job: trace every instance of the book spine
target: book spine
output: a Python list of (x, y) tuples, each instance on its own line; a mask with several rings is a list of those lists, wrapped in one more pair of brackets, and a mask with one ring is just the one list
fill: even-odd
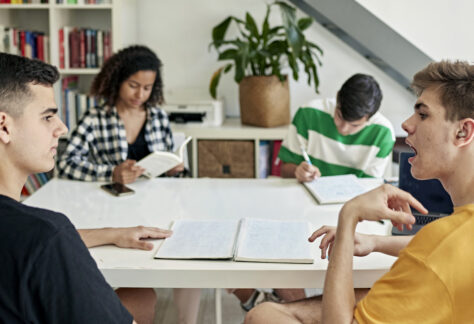
[(64, 32), (65, 32), (64, 28), (60, 28), (62, 29), (59, 29), (59, 59), (60, 67), (61, 69), (65, 69), (65, 60), (64, 41)]
[(78, 29), (79, 45), (79, 59), (80, 65), (79, 63), (80, 68), (86, 68), (86, 42), (85, 31), (84, 29), (80, 29), (79, 31)]

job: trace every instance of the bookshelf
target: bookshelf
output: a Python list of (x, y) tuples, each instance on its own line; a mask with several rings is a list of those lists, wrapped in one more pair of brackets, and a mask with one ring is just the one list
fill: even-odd
[[(63, 112), (63, 96), (61, 86), (63, 77), (78, 75), (77, 89), (78, 93), (88, 93), (90, 85), (95, 75), (99, 72), (99, 68), (60, 68), (59, 41), (59, 30), (66, 26), (111, 31), (111, 48), (113, 53), (121, 48), (137, 42), (137, 36), (136, 9), (137, 0), (108, 0), (101, 4), (61, 4), (54, 0), (49, 0), (48, 3), (33, 4), (29, 3), (22, 4), (0, 3), (0, 28), (11, 27), (18, 29), (39, 32), (49, 37), (49, 43), (44, 45), (47, 52), (48, 63), (58, 67), (62, 79), (54, 85), (55, 96), (59, 109)], [(42, 185), (47, 179), (47, 178), (30, 179), (33, 183)], [(70, 129), (76, 125), (69, 125)], [(88, 2), (79, 0), (79, 3)]]

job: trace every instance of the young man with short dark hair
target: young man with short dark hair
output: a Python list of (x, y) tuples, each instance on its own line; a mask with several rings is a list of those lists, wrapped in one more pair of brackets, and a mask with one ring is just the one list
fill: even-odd
[[(77, 231), (64, 215), (47, 210), (25, 206), (19, 202), (21, 190), (29, 174), (50, 171), (53, 167), (59, 137), (68, 131), (58, 116), (52, 86), (60, 76), (56, 68), (40, 61), (8, 54), (0, 53), (0, 185), (0, 257), (3, 261), (0, 273), (0, 322), (11, 323), (131, 323), (134, 319), (121, 303), (117, 295), (106, 282), (86, 247), (107, 244), (115, 244), (122, 247), (131, 247), (151, 250), (152, 244), (139, 239), (148, 237), (161, 238), (169, 236), (170, 232), (165, 230), (141, 227), (113, 229), (94, 229)], [(126, 300), (132, 313), (152, 323), (154, 311), (154, 293), (144, 290), (130, 290), (134, 294), (116, 292)], [(141, 298), (143, 302), (139, 305), (136, 301)]]
[[(390, 161), (390, 155), (395, 140), (393, 128), (390, 122), (378, 111), (382, 100), (382, 93), (378, 84), (373, 77), (363, 74), (355, 74), (346, 81), (338, 92), (336, 100), (332, 99), (318, 100), (313, 101), (306, 106), (298, 109), (289, 128), (288, 136), (282, 144), (279, 157), (282, 162), (281, 173), (283, 177), (295, 177), (301, 182), (313, 181), (318, 176), (326, 176), (346, 174), (354, 174), (359, 177), (382, 177)], [(306, 162), (302, 152), (302, 147), (307, 153), (311, 163)]]
[[(424, 207), (409, 194), (397, 188), (386, 185), (357, 197), (345, 204), (340, 213), (337, 228), (323, 227), (312, 234), (310, 241), (322, 235), (321, 246), (323, 257), (329, 247), (331, 255), (326, 276), (323, 298), (315, 298), (283, 305), (268, 303), (259, 305), (248, 314), (245, 323), (454, 323), (471, 323), (474, 318), (472, 303), (474, 296), (474, 234), (474, 97), (474, 65), (464, 62), (442, 62), (432, 63), (415, 75), (412, 85), (418, 96), (414, 114), (401, 125), (408, 134), (406, 142), (415, 152), (415, 156), (409, 159), (412, 175), (418, 179), (439, 179), (451, 197), (455, 208), (453, 214), (439, 219), (425, 226), (413, 237), (368, 236), (354, 232), (358, 221), (390, 219), (396, 227), (409, 226), (415, 222), (410, 206), (426, 214)], [(372, 252), (380, 252), (399, 257), (388, 272), (377, 281), (366, 296), (354, 294), (352, 274), (352, 255), (364, 256)]]

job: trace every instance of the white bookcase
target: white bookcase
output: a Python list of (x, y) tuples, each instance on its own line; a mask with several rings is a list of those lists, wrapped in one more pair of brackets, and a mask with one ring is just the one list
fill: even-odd
[[(46, 4), (0, 4), (0, 26), (11, 27), (42, 32), (49, 36), (49, 49), (50, 64), (59, 67), (59, 30), (65, 26), (110, 30), (112, 39), (112, 51), (115, 52), (123, 47), (136, 42), (137, 37), (136, 14), (136, 0), (110, 0), (110, 4), (57, 4), (55, 0), (51, 0)], [(71, 69), (59, 69), (61, 76), (74, 75), (80, 75), (79, 90), (88, 93), (90, 84), (94, 76), (98, 73), (99, 68)], [(60, 87), (59, 82), (56, 86), (56, 98), (59, 104)]]

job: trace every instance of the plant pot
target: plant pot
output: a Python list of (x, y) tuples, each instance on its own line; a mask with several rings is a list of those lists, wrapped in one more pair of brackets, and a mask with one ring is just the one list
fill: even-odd
[(273, 127), (290, 124), (290, 101), (288, 79), (285, 75), (285, 81), (281, 82), (278, 77), (274, 76), (247, 76), (239, 83), (239, 93), (241, 122), (244, 124), (262, 127)]

